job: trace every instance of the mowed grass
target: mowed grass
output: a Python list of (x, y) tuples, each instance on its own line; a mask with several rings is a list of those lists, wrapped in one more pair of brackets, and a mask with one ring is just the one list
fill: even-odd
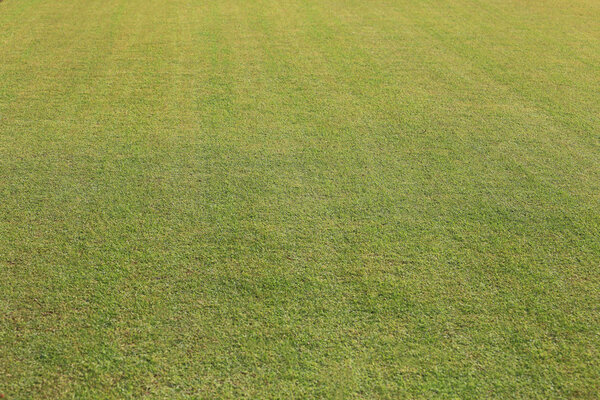
[(597, 398), (600, 394), (600, 3), (594, 0), (251, 0), (5, 0), (0, 3), (0, 391), (6, 399), (107, 398)]

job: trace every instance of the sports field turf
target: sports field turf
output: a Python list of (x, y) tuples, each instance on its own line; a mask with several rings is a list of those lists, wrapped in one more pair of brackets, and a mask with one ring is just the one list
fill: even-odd
[(6, 399), (185, 398), (590, 398), (600, 397), (600, 2), (593, 0), (5, 0), (0, 3), (0, 392)]

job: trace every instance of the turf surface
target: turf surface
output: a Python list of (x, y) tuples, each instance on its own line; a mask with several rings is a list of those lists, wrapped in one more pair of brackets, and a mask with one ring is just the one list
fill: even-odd
[(393, 398), (597, 398), (600, 394), (600, 3), (594, 0), (359, 0), (5, 0), (0, 3), (0, 392), (7, 398)]

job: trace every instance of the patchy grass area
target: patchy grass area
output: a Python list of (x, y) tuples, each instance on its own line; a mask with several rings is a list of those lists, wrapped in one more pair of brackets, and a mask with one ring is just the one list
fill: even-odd
[(7, 398), (186, 398), (597, 398), (600, 391), (600, 2), (592, 0), (424, 0), (63, 0), (6, 0), (0, 3), (0, 392)]

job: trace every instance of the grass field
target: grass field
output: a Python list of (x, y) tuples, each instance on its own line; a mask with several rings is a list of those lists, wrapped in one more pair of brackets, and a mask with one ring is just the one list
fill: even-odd
[(0, 391), (6, 399), (179, 398), (598, 398), (600, 394), (600, 2), (593, 0), (5, 0), (0, 3)]

